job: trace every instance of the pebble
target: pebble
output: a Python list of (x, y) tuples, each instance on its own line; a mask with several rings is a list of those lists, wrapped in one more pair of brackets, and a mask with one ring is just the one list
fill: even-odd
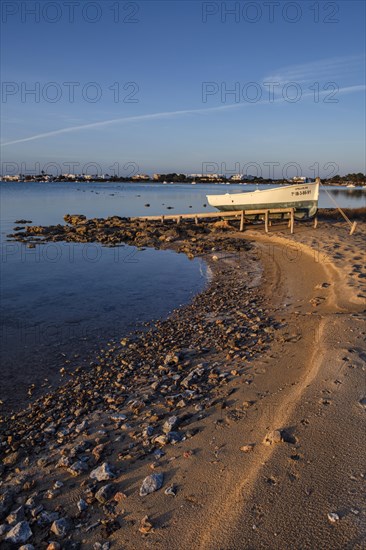
[(274, 430), (274, 431), (267, 433), (267, 434), (264, 439), (263, 443), (266, 445), (272, 445), (278, 443), (280, 443), (282, 440), (282, 435), (280, 430)]
[(10, 525), (14, 525), (24, 520), (25, 518), (24, 510), (24, 506), (20, 506), (15, 510), (8, 515), (6, 519), (7, 523)]
[(162, 487), (163, 483), (164, 476), (163, 473), (155, 473), (157, 474), (152, 474), (148, 476), (144, 479), (140, 489), (140, 496), (145, 496), (160, 489)]
[(124, 414), (120, 413), (114, 413), (110, 416), (111, 420), (118, 422), (121, 421), (125, 421), (127, 418), (128, 417)]
[(115, 477), (115, 475), (111, 469), (110, 465), (106, 462), (105, 461), (102, 465), (95, 469), (90, 473), (90, 477), (91, 479), (95, 479), (98, 481), (102, 481), (109, 480)]
[(241, 447), (240, 448), (241, 451), (245, 453), (253, 452), (255, 444), (248, 444)]
[(85, 500), (81, 498), (78, 502), (77, 505), (78, 510), (81, 512), (85, 511), (88, 507), (88, 505)]
[(107, 484), (100, 488), (95, 495), (95, 497), (100, 503), (104, 504), (108, 502), (112, 497), (115, 490), (113, 485), (111, 484)]
[(175, 496), (176, 496), (177, 491), (175, 487), (172, 485), (171, 485), (167, 487), (164, 492), (166, 495)]
[(21, 521), (14, 526), (11, 530), (7, 532), (5, 536), (5, 540), (12, 543), (17, 544), (25, 543), (33, 534), (27, 521)]
[(84, 472), (88, 470), (88, 469), (87, 465), (83, 462), (79, 460), (75, 462), (66, 470), (74, 477), (78, 476)]
[(166, 435), (167, 433), (173, 431), (176, 426), (178, 425), (179, 421), (178, 417), (176, 416), (172, 416), (164, 423), (163, 427), (163, 431)]
[(52, 523), (51, 530), (56, 536), (63, 537), (68, 533), (70, 526), (69, 521), (65, 518), (61, 518), (56, 520)]
[(332, 523), (336, 523), (340, 519), (338, 514), (333, 512), (329, 512), (327, 518), (328, 516), (328, 520)]
[(141, 520), (139, 530), (142, 534), (149, 534), (147, 533), (154, 531), (152, 523), (150, 521), (148, 516), (146, 516)]

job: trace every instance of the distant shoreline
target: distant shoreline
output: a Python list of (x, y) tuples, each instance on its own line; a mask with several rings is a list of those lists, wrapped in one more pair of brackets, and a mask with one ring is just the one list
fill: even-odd
[[(197, 184), (224, 185), (240, 185), (244, 186), (251, 185), (298, 185), (304, 182), (295, 182), (287, 180), (273, 180), (257, 179), (249, 181), (231, 181), (227, 179), (211, 180), (202, 179), (193, 181), (192, 179), (188, 179), (180, 181), (161, 181), (149, 179), (133, 180), (130, 178), (118, 178), (102, 179), (98, 178), (88, 179), (68, 179), (64, 178), (46, 179), (38, 179), (36, 175), (33, 179), (23, 179), (19, 180), (5, 179), (7, 177), (0, 177), (0, 183), (78, 183), (82, 184), (95, 183), (128, 183), (133, 184), (140, 183), (151, 184), (170, 185), (189, 184), (193, 185)], [(335, 182), (324, 180), (321, 185), (352, 189), (366, 189), (366, 181), (361, 183), (353, 182)]]

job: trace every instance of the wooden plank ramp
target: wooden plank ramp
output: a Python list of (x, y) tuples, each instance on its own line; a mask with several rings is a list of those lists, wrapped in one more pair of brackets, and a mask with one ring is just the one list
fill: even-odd
[(269, 233), (270, 219), (271, 214), (289, 214), (290, 218), (288, 224), (291, 233), (294, 233), (294, 208), (280, 208), (276, 209), (243, 210), (216, 212), (193, 213), (185, 214), (159, 215), (145, 216), (131, 217), (130, 220), (135, 221), (139, 220), (144, 221), (159, 221), (163, 223), (170, 220), (176, 221), (178, 225), (183, 220), (193, 219), (197, 225), (199, 220), (203, 220), (219, 218), (234, 217), (240, 220), (240, 231), (243, 231), (246, 221), (247, 223), (246, 216), (263, 216), (265, 232)]

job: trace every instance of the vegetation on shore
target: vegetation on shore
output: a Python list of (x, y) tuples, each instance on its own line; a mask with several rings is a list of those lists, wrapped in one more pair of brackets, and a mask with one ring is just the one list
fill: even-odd
[[(192, 176), (180, 173), (173, 173), (159, 174), (154, 178), (146, 175), (125, 177), (106, 174), (102, 176), (81, 174), (76, 175), (70, 174), (51, 175), (42, 171), (39, 175), (28, 175), (20, 174), (16, 176), (0, 176), (0, 180), (16, 182), (134, 182), (157, 183), (225, 183), (236, 184), (240, 183), (255, 184), (274, 184), (303, 183), (284, 178), (276, 179), (267, 178), (252, 176), (247, 177), (243, 176), (240, 180), (234, 180), (229, 176), (221, 175), (215, 178), (210, 174), (198, 176)], [(366, 185), (366, 175), (361, 173), (350, 173), (344, 176), (336, 175), (331, 178), (325, 178), (321, 182), (326, 185), (346, 185), (351, 184), (361, 187)]]

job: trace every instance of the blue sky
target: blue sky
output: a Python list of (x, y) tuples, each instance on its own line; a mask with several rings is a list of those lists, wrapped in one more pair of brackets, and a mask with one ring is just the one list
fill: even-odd
[(76, 163), (74, 171), (81, 172), (86, 163), (96, 162), (104, 172), (126, 174), (125, 163), (132, 163), (141, 172), (203, 172), (206, 162), (221, 172), (254, 172), (253, 164), (265, 178), (271, 166), (275, 177), (294, 175), (301, 169), (302, 175), (327, 175), (365, 170), (365, 3), (361, 1), (319, 2), (303, 0), (295, 2), (223, 2), (175, 1), (123, 2), (104, 0), (97, 2), (75, 2), (73, 10), (64, 2), (3, 1), (1, 62), (2, 68), (2, 127), (1, 138), (2, 172), (14, 163), (28, 173), (37, 165), (43, 168), (53, 162), (66, 173), (68, 164)]

